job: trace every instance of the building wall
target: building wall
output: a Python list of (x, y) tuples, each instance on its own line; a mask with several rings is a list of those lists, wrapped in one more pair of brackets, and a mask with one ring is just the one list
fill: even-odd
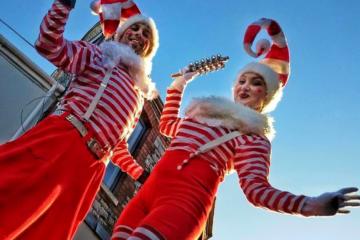
[[(0, 123), (0, 144), (10, 140), (14, 135), (18, 129), (24, 127), (24, 131), (35, 124), (40, 119), (41, 111), (39, 113), (28, 125), (24, 123), (35, 107), (38, 104), (44, 100), (47, 92), (55, 82), (55, 81), (37, 66), (19, 50), (9, 42), (0, 34), (0, 70), (1, 74), (0, 89), (0, 108), (1, 112)], [(55, 97), (52, 96), (42, 105), (40, 110), (46, 109), (48, 105), (55, 101)]]

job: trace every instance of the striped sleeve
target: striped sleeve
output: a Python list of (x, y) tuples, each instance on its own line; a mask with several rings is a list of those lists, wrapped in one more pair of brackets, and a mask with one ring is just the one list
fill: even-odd
[(93, 56), (93, 51), (90, 50), (90, 44), (84, 41), (68, 41), (63, 36), (64, 30), (70, 11), (70, 9), (62, 4), (58, 0), (53, 3), (51, 8), (43, 20), (40, 27), (40, 33), (36, 42), (35, 47), (38, 52), (56, 66), (64, 70), (65, 71), (77, 74), (81, 73), (90, 62)]
[(179, 118), (179, 110), (182, 97), (182, 93), (178, 90), (173, 88), (169, 88), (167, 91), (167, 94), (165, 103), (160, 120), (159, 127), (160, 133), (166, 136), (170, 137), (174, 137), (176, 134), (178, 130), (180, 124), (181, 118)]
[(113, 151), (112, 162), (118, 166), (122, 171), (127, 173), (129, 176), (135, 180), (137, 180), (140, 176), (144, 170), (136, 161), (131, 155), (128, 150), (128, 147), (126, 142), (125, 141), (121, 141), (114, 147)]
[(268, 181), (270, 162), (270, 151), (271, 147), (269, 141), (263, 138), (254, 136), (243, 136), (243, 143), (238, 146), (236, 150), (236, 154), (234, 160), (234, 167), (240, 179), (240, 185), (248, 200), (255, 206), (278, 212), (292, 214), (300, 214), (305, 201), (305, 196), (301, 195), (295, 195), (288, 192), (279, 190), (272, 187)]

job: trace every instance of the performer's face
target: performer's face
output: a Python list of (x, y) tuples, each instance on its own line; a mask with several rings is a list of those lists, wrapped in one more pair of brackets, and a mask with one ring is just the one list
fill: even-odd
[(150, 27), (144, 23), (134, 23), (125, 30), (123, 34), (119, 40), (119, 42), (129, 45), (138, 55), (142, 56), (146, 56), (151, 46), (152, 33)]
[(262, 76), (256, 73), (252, 72), (245, 72), (238, 78), (236, 82), (233, 90), (234, 98), (235, 102), (243, 104), (255, 110), (260, 112), (263, 108), (267, 93), (267, 89), (266, 84)]

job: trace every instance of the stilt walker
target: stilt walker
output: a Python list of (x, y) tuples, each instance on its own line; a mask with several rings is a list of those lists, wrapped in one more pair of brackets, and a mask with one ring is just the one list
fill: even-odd
[[(75, 4), (75, 0), (56, 0), (44, 18), (40, 28), (40, 34), (36, 42), (36, 48), (38, 52), (59, 68), (75, 75), (69, 88), (56, 111), (15, 141), (0, 145), (0, 239), (45, 239), (60, 240), (71, 239), (77, 228), (90, 208), (102, 181), (108, 158), (134, 179), (143, 182), (148, 175), (129, 153), (126, 142), (139, 118), (145, 98), (151, 99), (156, 91), (154, 84), (149, 77), (152, 59), (158, 47), (158, 33), (153, 19), (141, 15), (133, 1), (101, 1), (102, 13), (107, 18), (107, 11), (113, 10), (126, 12), (127, 21), (120, 22), (118, 27), (106, 31), (106, 35), (109, 39), (114, 34), (114, 40), (106, 41), (99, 46), (83, 41), (68, 41), (63, 36), (64, 29), (71, 10)], [(104, 29), (107, 29), (108, 21), (103, 21)], [(115, 29), (116, 33), (110, 31)]]
[[(316, 197), (297, 195), (274, 188), (268, 181), (270, 162), (271, 142), (273, 132), (272, 119), (266, 114), (274, 109), (280, 98), (290, 72), (288, 46), (283, 32), (275, 21), (268, 19), (262, 19), (250, 25), (246, 32), (244, 41), (245, 49), (253, 56), (267, 55), (262, 61), (250, 63), (241, 69), (234, 83), (233, 90), (234, 101), (218, 97), (207, 97), (194, 100), (187, 109), (184, 118), (179, 118), (179, 110), (182, 96), (185, 85), (195, 77), (196, 73), (184, 71), (182, 76), (176, 78), (168, 90), (166, 101), (160, 122), (161, 133), (173, 138), (169, 148), (153, 170), (151, 175), (139, 192), (129, 203), (120, 216), (114, 230), (112, 239), (145, 240), (196, 240), (204, 227), (216, 194), (218, 186), (224, 177), (233, 171), (237, 173), (240, 186), (250, 203), (255, 206), (282, 213), (307, 216), (329, 216), (338, 213), (349, 213), (344, 207), (360, 205), (360, 196), (349, 194), (357, 191), (357, 188), (345, 188), (336, 192), (326, 193)], [(256, 52), (251, 51), (251, 46), (258, 32), (265, 28), (273, 41), (272, 45), (261, 41)], [(240, 238), (234, 235), (234, 239)]]

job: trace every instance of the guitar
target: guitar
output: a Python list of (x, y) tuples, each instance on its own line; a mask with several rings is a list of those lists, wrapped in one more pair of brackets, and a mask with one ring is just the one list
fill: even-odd
[[(216, 71), (224, 68), (225, 67), (225, 63), (229, 60), (229, 56), (221, 56), (219, 53), (218, 55), (214, 55), (210, 58), (203, 59), (199, 61), (195, 61), (194, 63), (191, 63), (187, 66), (188, 70), (187, 72), (196, 72), (200, 74), (200, 75), (205, 74), (209, 72)], [(183, 75), (181, 74), (183, 73), (179, 72), (171, 75), (172, 78), (177, 77)]]

